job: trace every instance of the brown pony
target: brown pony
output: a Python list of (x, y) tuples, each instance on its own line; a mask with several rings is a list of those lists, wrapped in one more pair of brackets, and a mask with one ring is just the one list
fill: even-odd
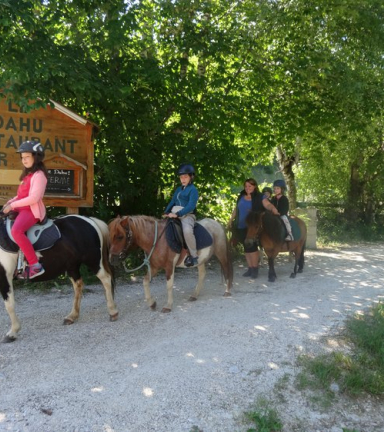
[(274, 261), (279, 252), (293, 252), (295, 257), (294, 269), (290, 276), (291, 278), (295, 278), (297, 273), (302, 273), (304, 265), (304, 254), (307, 235), (307, 230), (306, 225), (303, 220), (295, 216), (289, 216), (293, 226), (294, 241), (285, 241), (286, 233), (282, 222), (280, 216), (273, 215), (271, 212), (250, 212), (247, 217), (246, 222), (248, 229), (246, 239), (247, 244), (258, 240), (265, 252), (268, 258), (269, 271), (268, 278), (269, 282), (274, 282), (277, 276), (274, 267)]
[[(155, 276), (160, 269), (164, 269), (167, 281), (168, 303), (163, 307), (162, 312), (171, 312), (173, 303), (173, 288), (175, 267), (181, 267), (185, 268), (184, 259), (187, 253), (187, 249), (182, 249), (180, 254), (170, 248), (166, 239), (165, 231), (167, 220), (160, 220), (147, 216), (139, 215), (118, 217), (112, 220), (109, 224), (110, 240), (111, 244), (110, 253), (110, 260), (113, 265), (125, 259), (129, 251), (137, 247), (144, 250), (149, 267), (143, 281), (145, 296), (148, 305), (154, 310), (157, 302), (152, 298), (150, 291), (150, 284), (151, 276)], [(197, 222), (209, 232), (213, 240), (212, 245), (198, 251), (199, 262), (198, 267), (198, 282), (190, 301), (196, 300), (202, 287), (206, 273), (205, 264), (213, 254), (218, 258), (226, 281), (226, 290), (223, 296), (230, 296), (233, 278), (233, 270), (227, 238), (223, 227), (213, 219), (206, 218)]]

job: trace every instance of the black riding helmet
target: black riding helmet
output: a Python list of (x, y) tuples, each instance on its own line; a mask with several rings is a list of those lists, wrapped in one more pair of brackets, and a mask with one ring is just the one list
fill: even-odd
[(20, 146), (16, 152), (19, 153), (32, 153), (33, 155), (37, 154), (36, 155), (40, 156), (41, 160), (43, 160), (44, 156), (44, 149), (40, 142), (36, 141), (24, 141)]
[(269, 192), (271, 196), (273, 193), (273, 192), (271, 188), (269, 187), (265, 187), (262, 189), (262, 193)]
[(193, 176), (195, 175), (195, 171), (194, 167), (190, 164), (186, 163), (182, 164), (181, 164), (178, 170), (178, 174), (179, 176), (185, 174), (190, 174), (188, 175)]
[(275, 180), (273, 184), (273, 187), (279, 187), (283, 189), (286, 189), (286, 184), (284, 180), (280, 179), (276, 180)]

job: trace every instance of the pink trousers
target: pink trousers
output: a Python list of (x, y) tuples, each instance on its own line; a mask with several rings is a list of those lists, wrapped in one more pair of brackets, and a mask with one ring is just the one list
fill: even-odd
[(27, 237), (25, 233), (31, 227), (39, 221), (35, 218), (30, 208), (26, 209), (22, 209), (19, 211), (11, 230), (12, 235), (15, 241), (23, 252), (26, 259), (29, 265), (37, 264), (38, 259), (36, 254), (31, 243)]

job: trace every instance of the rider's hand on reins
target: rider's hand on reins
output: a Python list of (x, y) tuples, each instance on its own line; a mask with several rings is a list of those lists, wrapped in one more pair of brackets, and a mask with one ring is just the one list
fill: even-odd
[(1, 211), (2, 213), (7, 214), (11, 211), (11, 207), (9, 205), (5, 205), (5, 207), (4, 205)]

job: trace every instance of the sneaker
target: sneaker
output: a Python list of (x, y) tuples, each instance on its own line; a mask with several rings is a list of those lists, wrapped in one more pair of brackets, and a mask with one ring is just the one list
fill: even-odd
[(251, 268), (247, 268), (249, 269), (241, 276), (246, 277), (250, 277), (252, 273), (252, 269)]
[(35, 278), (45, 273), (43, 266), (39, 263), (28, 267), (24, 270), (25, 271), (16, 277), (19, 279), (26, 280)]
[(29, 279), (32, 279), (41, 275), (45, 273), (45, 270), (41, 264), (37, 264), (35, 265), (30, 267), (29, 270)]
[(285, 237), (285, 241), (293, 241), (293, 239), (292, 235), (288, 234), (286, 238)]

